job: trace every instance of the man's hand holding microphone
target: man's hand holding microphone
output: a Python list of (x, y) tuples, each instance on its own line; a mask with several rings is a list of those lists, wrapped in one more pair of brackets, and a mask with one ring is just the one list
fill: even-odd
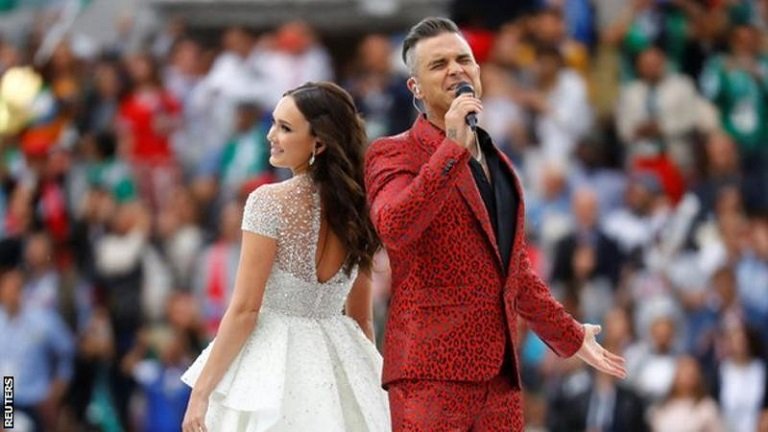
[(446, 137), (454, 141), (474, 154), (475, 150), (475, 137), (474, 132), (477, 122), (476, 114), (482, 111), (482, 103), (475, 95), (474, 90), (471, 85), (465, 82), (461, 82), (456, 85), (456, 96), (445, 115), (445, 125)]

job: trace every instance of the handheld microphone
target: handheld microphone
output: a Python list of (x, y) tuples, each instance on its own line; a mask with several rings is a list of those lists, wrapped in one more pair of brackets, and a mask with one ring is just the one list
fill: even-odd
[[(457, 86), (455, 92), (455, 96), (457, 97), (462, 94), (468, 93), (474, 96), (475, 94), (473, 87), (469, 83), (465, 82), (460, 82)], [(477, 126), (477, 116), (475, 112), (471, 112), (466, 115), (465, 120), (470, 127), (472, 131), (475, 131)]]

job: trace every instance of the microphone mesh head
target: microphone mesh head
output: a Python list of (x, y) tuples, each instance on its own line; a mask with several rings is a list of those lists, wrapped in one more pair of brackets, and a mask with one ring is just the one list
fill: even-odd
[(468, 93), (474, 95), (474, 92), (475, 93), (473, 88), (469, 83), (465, 82), (460, 82), (457, 86), (455, 92), (455, 96), (457, 97), (462, 94)]

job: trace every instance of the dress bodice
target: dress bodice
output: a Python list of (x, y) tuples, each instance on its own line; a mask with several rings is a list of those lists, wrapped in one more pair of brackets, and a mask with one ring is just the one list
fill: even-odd
[(288, 315), (315, 318), (324, 318), (341, 314), (343, 306), (357, 272), (357, 267), (348, 275), (341, 269), (330, 279), (324, 282), (318, 281), (315, 260), (320, 229), (322, 212), (319, 192), (309, 175), (299, 175), (281, 183), (261, 186), (250, 194), (246, 203), (242, 226), (243, 230), (277, 239), (277, 255), (266, 285), (262, 306)]
[[(387, 432), (392, 429), (386, 395), (380, 384), (382, 360), (374, 344), (368, 340), (355, 320), (342, 314), (343, 306), (357, 273), (356, 266), (348, 275), (341, 269), (328, 281), (320, 282), (317, 277), (315, 259), (322, 215), (319, 192), (309, 176), (298, 176), (284, 182), (260, 187), (250, 194), (246, 203), (242, 227), (246, 231), (275, 239), (277, 244), (276, 256), (266, 283), (259, 319), (208, 399), (209, 404), (205, 417), (206, 428), (213, 431), (264, 432), (311, 432), (340, 431)], [(219, 340), (217, 336), (181, 377), (184, 382), (194, 388)]]

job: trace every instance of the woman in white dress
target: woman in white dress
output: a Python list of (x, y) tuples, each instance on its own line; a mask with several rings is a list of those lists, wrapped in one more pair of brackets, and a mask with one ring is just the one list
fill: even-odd
[(334, 83), (308, 83), (286, 93), (273, 112), (273, 124), (267, 136), (271, 144), (270, 164), (291, 169), (295, 176), (281, 183), (261, 186), (250, 194), (244, 210), (242, 250), (232, 298), (215, 339), (181, 378), (193, 388), (183, 423), (183, 432), (218, 431), (390, 431), (387, 396), (380, 386), (381, 358), (373, 343), (370, 269), (373, 255), (380, 244), (368, 215), (363, 178), (364, 128), (350, 96)]

